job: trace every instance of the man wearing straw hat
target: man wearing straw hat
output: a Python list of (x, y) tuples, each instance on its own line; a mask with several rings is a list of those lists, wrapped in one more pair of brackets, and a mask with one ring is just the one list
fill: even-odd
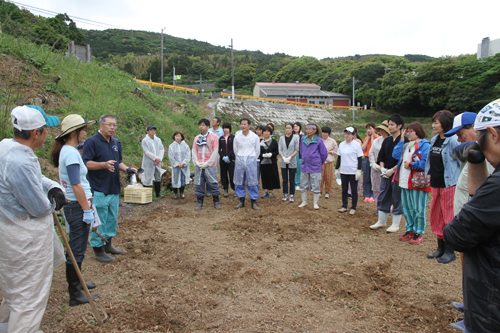
[(64, 262), (63, 248), (53, 227), (53, 211), (61, 209), (65, 202), (65, 195), (59, 184), (43, 176), (38, 159), (34, 153), (36, 149), (42, 147), (47, 136), (47, 126), (57, 126), (60, 120), (54, 116), (47, 116), (41, 108), (36, 106), (18, 106), (12, 110), (11, 117), (14, 129), (14, 139), (5, 139), (0, 142), (0, 287), (3, 297), (0, 307), (0, 332), (30, 333), (38, 331), (47, 303), (52, 280), (53, 269)]
[(94, 135), (88, 138), (84, 144), (82, 158), (88, 170), (88, 178), (94, 194), (94, 198), (93, 202), (96, 208), (101, 224), (98, 228), (99, 233), (106, 239), (106, 243), (98, 236), (96, 232), (92, 231), (90, 242), (95, 254), (95, 260), (106, 263), (116, 260), (108, 254), (123, 254), (123, 251), (113, 248), (111, 241), (116, 234), (119, 204), (119, 196), (121, 189), (120, 185), (119, 170), (126, 172), (129, 171), (137, 172), (136, 168), (129, 168), (122, 162), (122, 149), (121, 142), (114, 137), (117, 129), (117, 120), (115, 116), (107, 114), (101, 116), (99, 120), (99, 131)]

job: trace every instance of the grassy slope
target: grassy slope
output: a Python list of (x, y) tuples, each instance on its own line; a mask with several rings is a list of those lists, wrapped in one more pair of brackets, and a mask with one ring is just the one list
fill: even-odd
[[(0, 82), (1, 123), (9, 123), (10, 111), (14, 106), (27, 100), (32, 101), (38, 93), (50, 96), (50, 104), (43, 109), (49, 114), (54, 114), (63, 119), (66, 115), (74, 113), (82, 115), (87, 119), (98, 119), (100, 115), (110, 113), (118, 118), (119, 127), (116, 137), (122, 141), (124, 149), (124, 162), (140, 167), (142, 156), (140, 141), (145, 136), (145, 128), (150, 124), (157, 126), (157, 134), (168, 145), (175, 130), (182, 130), (191, 141), (198, 129), (197, 122), (204, 115), (201, 106), (190, 102), (182, 96), (174, 96), (164, 97), (143, 89), (143, 96), (139, 97), (131, 92), (138, 86), (130, 75), (113, 67), (82, 63), (73, 57), (66, 57), (63, 53), (52, 52), (49, 47), (37, 45), (0, 33), (0, 54), (4, 57), (11, 56), (24, 60), (18, 68), (13, 68), (12, 71), (26, 71), (30, 75), (39, 77), (39, 83), (34, 83), (32, 89), (25, 89), (26, 75), (15, 82)], [(36, 153), (42, 158), (47, 158), (53, 137), (58, 134), (59, 128), (49, 134), (45, 146)], [(51, 78), (59, 75), (63, 78), (57, 85), (53, 84)], [(95, 124), (88, 133), (94, 133), (99, 128)], [(177, 112), (172, 112), (172, 106), (176, 107)], [(11, 137), (12, 133), (7, 132), (5, 136)]]

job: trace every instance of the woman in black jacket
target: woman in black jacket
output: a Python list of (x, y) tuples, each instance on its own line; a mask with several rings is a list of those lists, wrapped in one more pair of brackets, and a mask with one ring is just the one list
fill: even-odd
[(231, 132), (232, 128), (231, 123), (225, 122), (222, 127), (225, 134), (219, 138), (220, 174), (222, 186), (224, 190), (224, 197), (228, 197), (228, 193), (229, 183), (234, 192), (235, 189), (234, 181), (233, 181), (235, 162), (235, 156), (233, 150), (233, 146), (234, 136)]
[(266, 126), (263, 131), (263, 138), (261, 141), (260, 164), (261, 175), (262, 183), (262, 187), (265, 192), (260, 198), (271, 197), (272, 199), (273, 195), (272, 190), (275, 189), (280, 189), (280, 181), (278, 169), (277, 164), (277, 157), (279, 154), (278, 144), (277, 144), (276, 140), (271, 137), (273, 130), (270, 126)]

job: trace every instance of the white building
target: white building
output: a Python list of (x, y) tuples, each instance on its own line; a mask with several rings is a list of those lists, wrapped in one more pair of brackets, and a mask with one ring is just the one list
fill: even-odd
[(500, 53), (500, 39), (492, 40), (488, 37), (484, 38), (483, 37), (482, 43), (478, 45), (477, 54), (477, 58), (478, 60), (484, 58), (490, 57), (496, 55), (494, 54)]

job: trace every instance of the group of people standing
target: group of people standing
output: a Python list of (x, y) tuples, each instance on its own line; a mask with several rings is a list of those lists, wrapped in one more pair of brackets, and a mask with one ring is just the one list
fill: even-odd
[[(392, 224), (386, 232), (398, 232), (402, 214), (406, 220), (406, 231), (398, 240), (415, 244), (422, 243), (426, 225), (426, 211), (429, 193), (431, 193), (430, 216), (431, 229), (437, 240), (437, 250), (427, 255), (428, 259), (436, 259), (438, 263), (446, 264), (456, 260), (455, 250), (460, 251), (463, 279), (464, 304), (453, 302), (453, 306), (464, 313), (464, 319), (449, 325), (463, 332), (497, 332), (500, 328), (499, 298), (493, 287), (500, 276), (500, 271), (497, 264), (499, 247), (498, 207), (495, 203), (498, 198), (498, 167), (500, 163), (500, 130), (498, 126), (500, 119), (500, 100), (496, 100), (484, 107), (479, 113), (465, 112), (456, 116), (448, 110), (437, 111), (432, 118), (432, 127), (434, 134), (430, 141), (425, 138), (425, 130), (419, 122), (413, 122), (404, 128), (404, 119), (396, 114), (390, 117), (386, 126), (390, 135), (383, 140), (378, 156), (369, 153), (374, 196), (377, 203), (378, 221), (369, 228), (374, 229), (385, 227), (390, 211), (393, 216)], [(376, 186), (377, 173), (381, 179), (378, 198)], [(377, 147), (375, 140), (371, 150)]]
[[(259, 178), (264, 192), (261, 198), (274, 197), (273, 190), (283, 187), (283, 201), (294, 202), (295, 188), (300, 187), (302, 201), (299, 207), (307, 206), (309, 189), (313, 192), (313, 208), (318, 209), (320, 195), (328, 199), (334, 174), (342, 183), (342, 213), (348, 211), (348, 199), (353, 200), (348, 214), (355, 215), (360, 182), (362, 178), (364, 202), (376, 202), (378, 221), (369, 227), (374, 230), (385, 227), (392, 212), (392, 223), (387, 232), (398, 232), (403, 213), (406, 220), (406, 231), (398, 240), (412, 244), (422, 243), (425, 231), (428, 196), (432, 194), (430, 219), (432, 232), (437, 236), (437, 250), (426, 257), (444, 265), (456, 260), (455, 250), (462, 251), (463, 269), (464, 305), (455, 302), (455, 307), (465, 312), (464, 320), (450, 325), (464, 332), (499, 332), (500, 326), (499, 293), (494, 289), (500, 275), (498, 252), (500, 248), (498, 190), (500, 182), (500, 98), (485, 106), (479, 113), (465, 112), (456, 116), (448, 110), (438, 111), (432, 118), (433, 138), (427, 141), (423, 125), (415, 121), (404, 127), (404, 118), (395, 113), (379, 125), (367, 124), (367, 137), (362, 142), (354, 126), (344, 129), (345, 140), (338, 145), (330, 136), (332, 129), (308, 123), (303, 134), (301, 124), (286, 123), (285, 134), (278, 141), (273, 137), (275, 125), (258, 126), (255, 134), (251, 129), (251, 119), (240, 119), (240, 130), (233, 136), (231, 124), (225, 123), (219, 129), (220, 119), (203, 119), (198, 122), (200, 134), (196, 136), (190, 150), (181, 131), (174, 132), (169, 150), (175, 199), (184, 199), (184, 189), (190, 180), (189, 164), (191, 159), (195, 167), (194, 179), (197, 202), (196, 210), (201, 210), (207, 193), (213, 196), (214, 209), (221, 209), (216, 175), (219, 171), (225, 198), (231, 186), (239, 200), (236, 210), (245, 207), (247, 192), (254, 210), (258, 210)], [(61, 131), (53, 143), (50, 159), (59, 170), (60, 184), (43, 177), (35, 150), (43, 146), (47, 135), (47, 126), (58, 126), (59, 118), (45, 114), (42, 108), (35, 106), (20, 106), (11, 111), (14, 138), (0, 141), (0, 287), (4, 296), (0, 307), (0, 332), (34, 332), (38, 330), (47, 302), (54, 268), (65, 262), (70, 306), (89, 303), (77, 274), (85, 255), (88, 238), (98, 261), (106, 263), (115, 260), (112, 256), (124, 253), (112, 247), (112, 239), (116, 235), (120, 187), (119, 171), (137, 173), (137, 169), (128, 167), (123, 163), (121, 142), (114, 137), (118, 126), (116, 117), (107, 114), (100, 117), (98, 131), (86, 140), (86, 131), (96, 121), (87, 121), (79, 115), (68, 115), (61, 123)], [(154, 126), (149, 126), (143, 142), (143, 185), (153, 186), (159, 197), (164, 149)], [(53, 212), (62, 208), (64, 212), (70, 247), (78, 267), (74, 267), (68, 252), (64, 258), (62, 247), (53, 228)], [(280, 160), (282, 184), (279, 180), (278, 155)], [(97, 287), (92, 283), (85, 283), (88, 290)]]
[[(415, 121), (405, 127), (404, 118), (395, 113), (380, 124), (368, 123), (366, 127), (367, 137), (362, 141), (354, 125), (344, 129), (344, 141), (339, 144), (330, 135), (332, 129), (311, 123), (306, 125), (303, 133), (300, 123), (285, 124), (285, 134), (277, 141), (274, 135), (274, 125), (257, 126), (254, 134), (250, 129), (251, 121), (244, 117), (240, 122), (240, 130), (233, 136), (231, 125), (224, 122), (222, 134), (218, 139), (207, 118), (199, 121), (200, 133), (193, 142), (192, 155), (195, 166), (195, 192), (198, 201), (197, 210), (202, 208), (206, 187), (214, 198), (214, 207), (220, 210), (217, 171), (218, 165), (225, 198), (230, 186), (240, 200), (236, 210), (245, 207), (246, 190), (253, 209), (258, 209), (256, 202), (259, 197), (259, 185), (263, 190), (262, 199), (275, 197), (273, 191), (283, 186), (283, 201), (295, 202), (295, 189), (300, 189), (302, 198), (299, 208), (307, 206), (309, 190), (313, 192), (313, 209), (319, 209), (319, 197), (324, 196), (328, 200), (334, 175), (339, 179), (342, 187), (342, 205), (338, 212), (355, 215), (362, 178), (364, 202), (377, 204), (377, 222), (369, 227), (374, 230), (385, 227), (388, 233), (398, 233), (403, 214), (406, 220), (405, 231), (398, 241), (421, 244), (426, 227), (426, 210), (430, 192), (432, 196), (430, 207), (431, 228), (437, 239), (437, 250), (426, 257), (444, 265), (456, 260), (455, 249), (463, 251), (464, 304), (454, 302), (454, 307), (465, 312), (465, 320), (450, 325), (464, 332), (491, 332), (500, 327), (499, 310), (485, 311), (490, 305), (498, 301), (496, 294), (489, 292), (500, 273), (491, 260), (497, 260), (498, 238), (495, 221), (496, 176), (496, 167), (500, 162), (495, 152), (500, 156), (500, 131), (493, 121), (500, 121), (500, 99), (481, 111), (479, 115), (469, 111), (456, 116), (448, 110), (437, 111), (432, 118), (433, 137), (427, 141), (423, 125)], [(392, 212), (392, 224), (387, 228), (387, 220)], [(475, 140), (479, 129), (479, 145)], [(282, 181), (278, 171), (278, 155)], [(218, 118), (211, 123), (221, 123)], [(468, 164), (473, 173), (468, 174)], [(349, 198), (352, 203), (348, 211)]]

